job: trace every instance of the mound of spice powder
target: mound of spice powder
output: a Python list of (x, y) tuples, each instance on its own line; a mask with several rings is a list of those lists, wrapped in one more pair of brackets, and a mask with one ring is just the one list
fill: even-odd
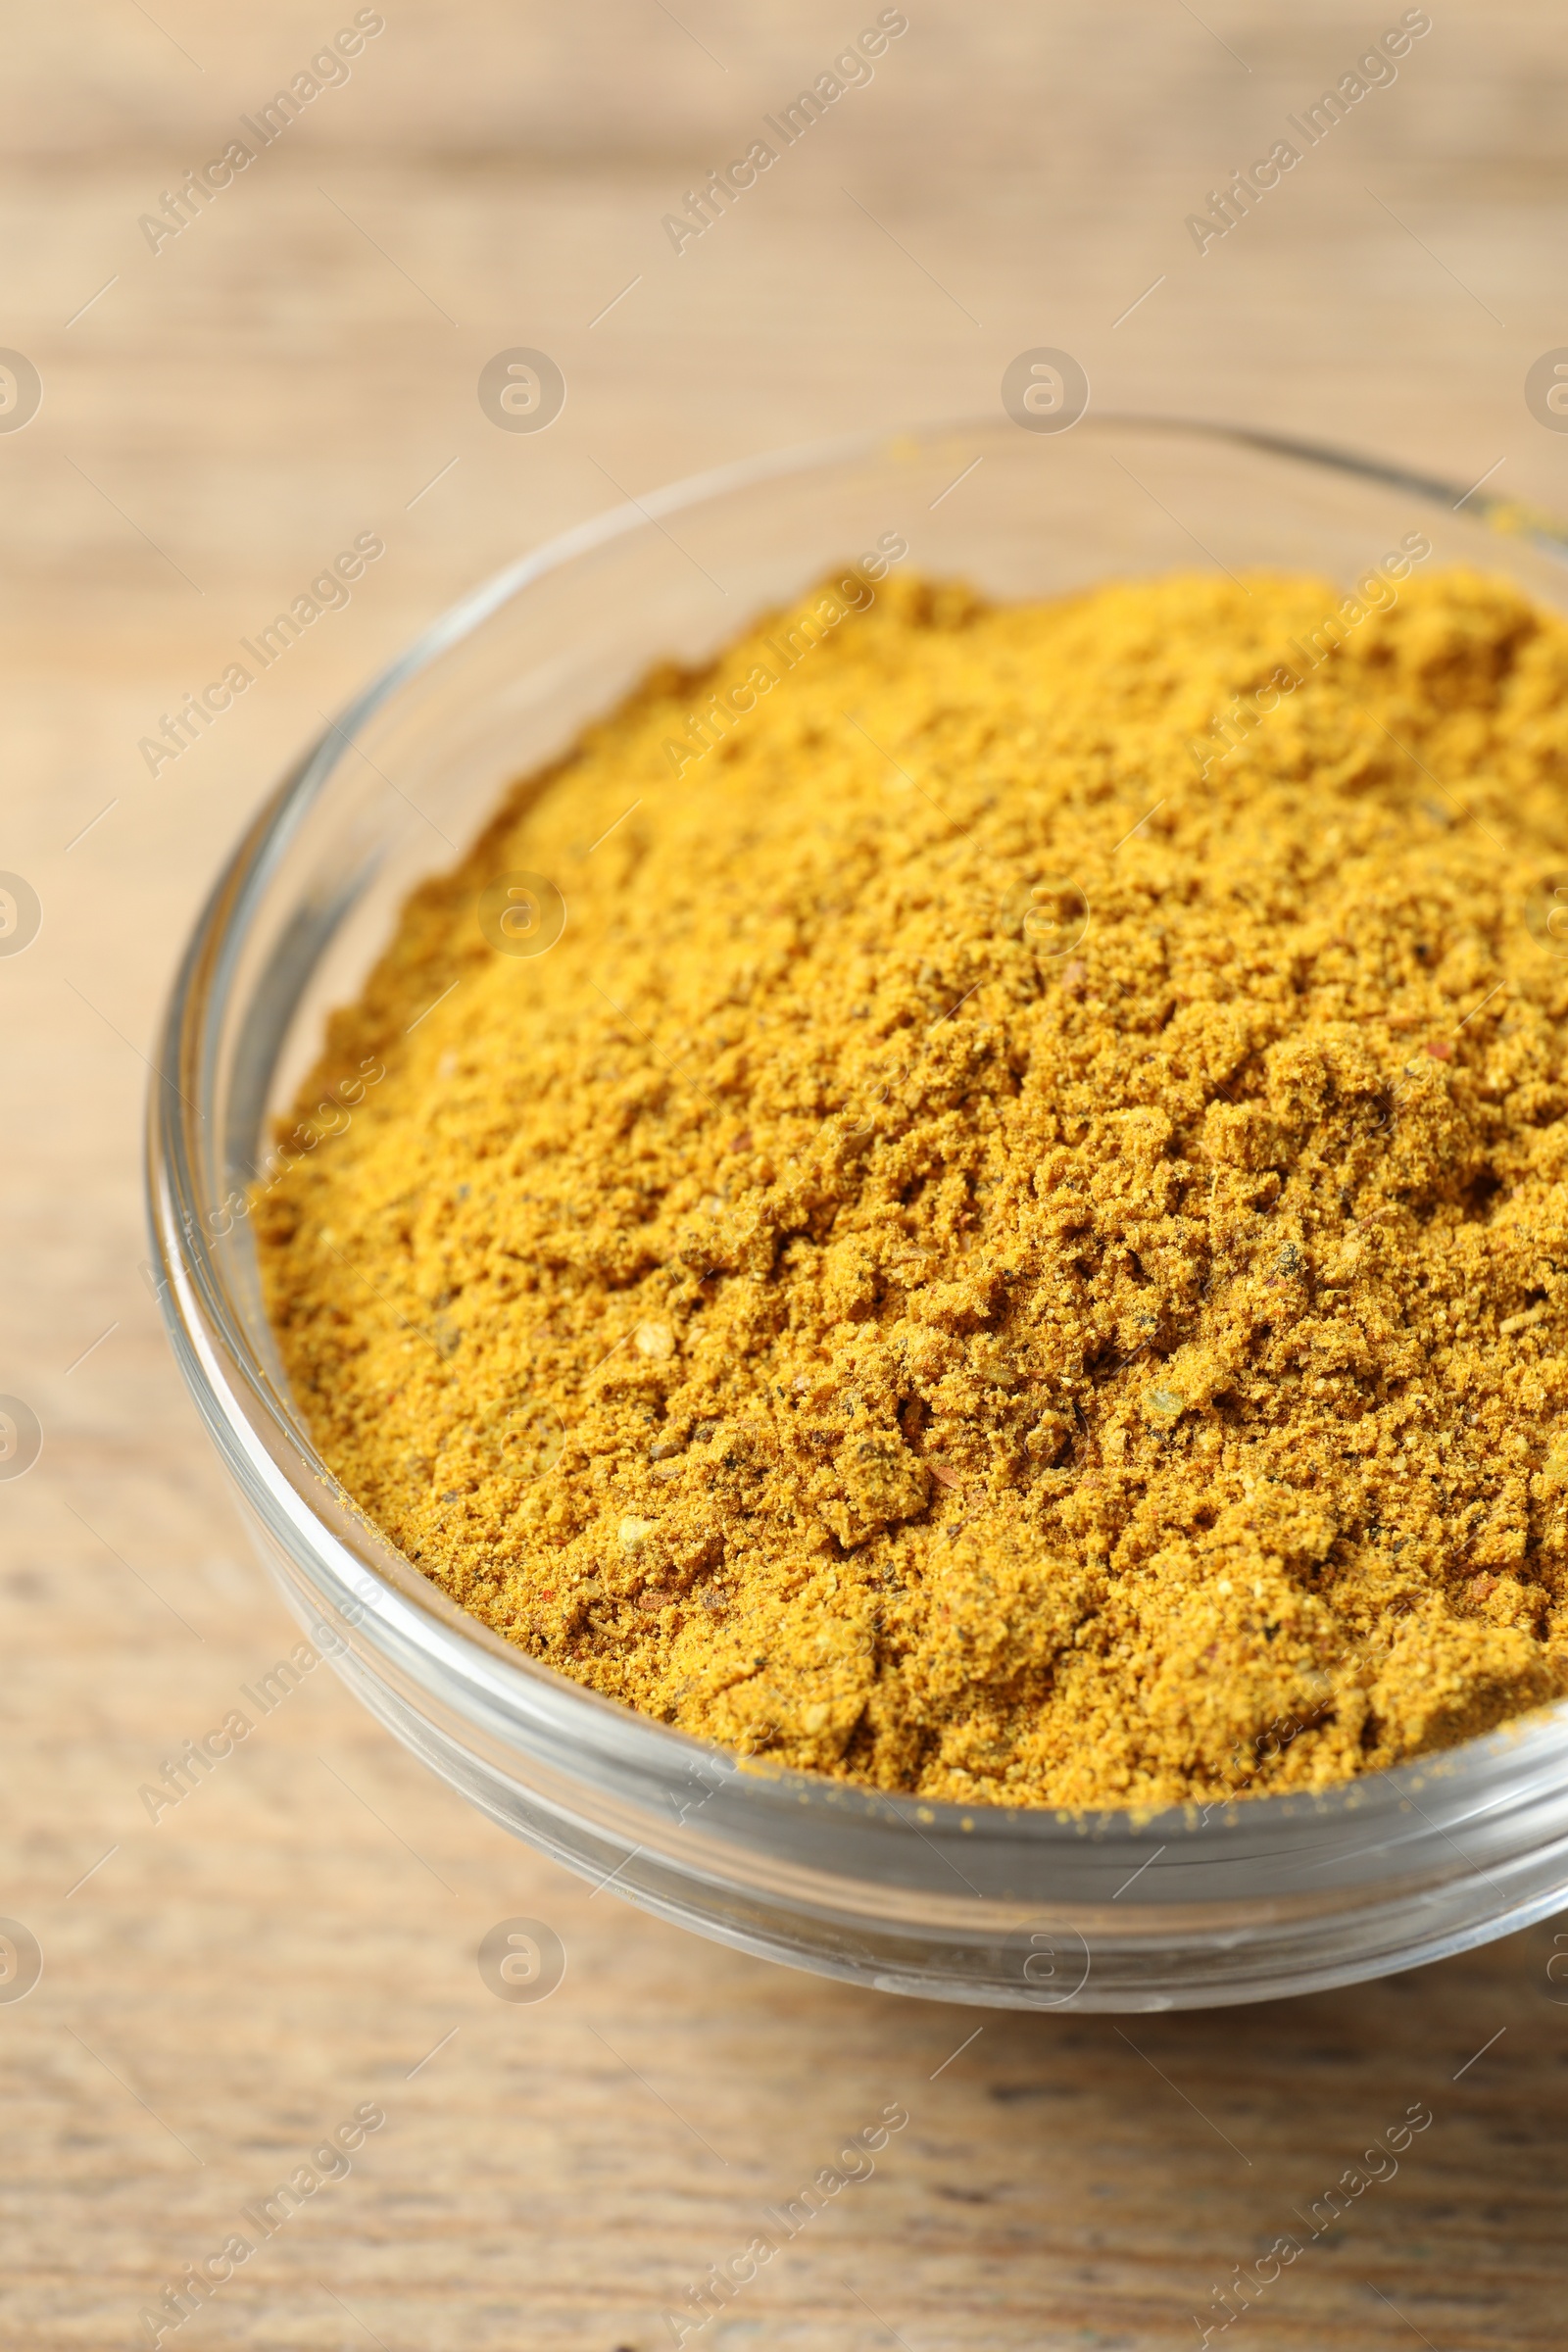
[[(663, 670), (505, 807), (456, 872), (423, 885), (285, 1129), (296, 1163), (256, 1199), (264, 1274), (284, 1360), (321, 1453), (358, 1504), (449, 1594), (540, 1661), (688, 1732), (843, 1779), (962, 1802), (1098, 1807), (1321, 1787), (1476, 1735), (1568, 1689), (1568, 926), (1550, 893), (1568, 874), (1568, 628), (1500, 581), (1452, 570), (1345, 593), (1311, 577), (1164, 578), (1006, 610), (952, 586), (848, 578), (768, 620), (702, 674)], [(339, 1120), (322, 1091), (336, 1071), (378, 1059), (388, 1076)]]

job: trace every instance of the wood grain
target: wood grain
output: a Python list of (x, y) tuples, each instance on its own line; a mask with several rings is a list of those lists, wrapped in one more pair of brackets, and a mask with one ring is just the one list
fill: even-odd
[[(637, 2349), (673, 2341), (662, 2315), (893, 2099), (910, 2123), (696, 2342), (747, 2352), (1181, 2346), (1237, 2265), (1250, 2265), (1414, 2101), (1434, 2124), (1237, 2326), (1257, 2346), (1513, 2352), (1562, 2341), (1568, 2028), (1550, 1926), (1405, 1979), (1282, 2006), (1153, 2019), (981, 2018), (972, 2013), (868, 1995), (774, 1970), (669, 1931), (535, 1859), (420, 1772), (320, 1669), (198, 1790), (153, 1825), (136, 1790), (294, 1639), (245, 1544), (143, 1288), (138, 1133), (148, 1043), (181, 936), (225, 846), (318, 714), (493, 565), (631, 491), (729, 458), (862, 423), (994, 407), (1005, 361), (1041, 342), (1078, 353), (1103, 405), (1256, 419), (1402, 457), (1554, 502), (1567, 447), (1524, 408), (1527, 366), (1561, 341), (1561, 21), (1545, 0), (1433, 0), (1434, 29), (1238, 231), (1200, 256), (1182, 222), (1399, 12), (1132, 0), (1073, 11), (909, 0), (910, 29), (733, 213), (677, 257), (660, 219), (839, 51), (874, 8), (599, 0), (578, 11), (386, 0), (386, 28), (210, 209), (153, 254), (136, 221), (354, 15), (293, 0), (246, 13), (200, 0), (65, 0), (7, 20), (0, 196), (8, 268), (0, 336), (41, 370), (42, 410), (0, 443), (7, 693), (1, 867), (27, 875), (45, 906), (37, 943), (0, 965), (6, 1153), (0, 1390), (27, 1397), (46, 1430), (37, 1469), (2, 1486), (6, 1911), (40, 1939), (43, 1981), (0, 2015), (6, 2132), (0, 2317), (26, 2352), (134, 2343), (140, 2311), (363, 2101), (380, 2101), (387, 2125), (173, 2336), (179, 2346)], [(151, 776), (137, 742), (364, 528), (385, 536), (386, 558), (198, 743)], [(483, 1931), (515, 1914), (551, 1921), (569, 1952), (565, 1984), (536, 2008), (497, 2003), (473, 1964)], [(483, 361), (512, 344), (548, 349), (567, 375), (567, 409), (547, 434), (498, 433), (474, 397)]]

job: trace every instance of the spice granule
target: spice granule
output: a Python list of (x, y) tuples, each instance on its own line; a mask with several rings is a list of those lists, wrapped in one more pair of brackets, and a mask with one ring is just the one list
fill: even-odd
[[(543, 1662), (685, 1731), (839, 1778), (968, 1804), (1135, 1806), (1326, 1786), (1477, 1734), (1568, 1689), (1568, 962), (1527, 903), (1568, 858), (1568, 628), (1505, 583), (1458, 570), (1410, 578), (1309, 661), (1344, 591), (1298, 576), (1140, 580), (1038, 606), (993, 608), (960, 587), (889, 579), (721, 730), (688, 724), (731, 681), (777, 670), (780, 631), (843, 599), (820, 589), (697, 674), (666, 667), (507, 804), (456, 871), (422, 885), (287, 1124), (295, 1164), (255, 1196), (263, 1273), (285, 1364), (322, 1456), (363, 1510), (462, 1605)], [(498, 953), (475, 910), (499, 875), (548, 877), (567, 916), (548, 954)], [(348, 1108), (338, 1073), (374, 1063), (387, 1077)]]

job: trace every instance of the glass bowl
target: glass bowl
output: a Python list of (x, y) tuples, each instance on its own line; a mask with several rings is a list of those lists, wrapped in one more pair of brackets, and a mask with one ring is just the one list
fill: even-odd
[(1434, 563), (1474, 561), (1553, 606), (1568, 602), (1564, 539), (1544, 518), (1386, 466), (1254, 433), (1132, 418), (1091, 417), (1060, 433), (999, 418), (833, 445), (729, 468), (611, 513), (513, 565), (436, 623), (332, 723), (267, 803), (217, 884), (185, 954), (170, 1006), (150, 1106), (150, 1200), (156, 1270), (173, 1349), (287, 1602), (355, 1691), (417, 1755), (503, 1825), (619, 1896), (748, 1951), (885, 1989), (1007, 2007), (1131, 2010), (1235, 2002), (1325, 1987), (1427, 1961), (1528, 1924), (1568, 1902), (1568, 1707), (1558, 1706), (1443, 1754), (1329, 1791), (1134, 1816), (952, 1807), (758, 1767), (622, 1708), (537, 1663), (462, 1612), (366, 1520), (320, 1459), (289, 1390), (263, 1309), (245, 1192), (269, 1147), (269, 1124), (314, 1062), (327, 1009), (353, 996), (411, 886), (471, 838), (514, 777), (558, 754), (660, 659), (705, 662), (760, 610), (796, 597), (831, 564), (902, 538), (920, 572), (963, 576), (999, 599), (1060, 594), (1111, 576), (1261, 565), (1316, 570), (1349, 583), (1414, 529), (1432, 541)]

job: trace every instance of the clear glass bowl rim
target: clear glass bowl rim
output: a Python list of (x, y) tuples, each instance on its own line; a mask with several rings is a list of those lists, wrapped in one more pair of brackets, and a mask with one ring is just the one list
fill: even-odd
[[(874, 459), (902, 440), (926, 444), (1007, 431), (995, 416), (961, 416), (845, 435), (729, 464), (613, 507), (509, 564), (450, 607), (332, 717), (251, 820), (207, 899), (175, 974), (148, 1091), (147, 1172), (152, 1263), (170, 1338), (204, 1420), (244, 1492), (333, 1603), (374, 1618), (400, 1655), (420, 1657), (448, 1691), (463, 1690), (480, 1719), (566, 1742), (662, 1787), (729, 1753), (626, 1708), (533, 1660), (463, 1611), (368, 1523), (281, 1406), (225, 1296), (225, 1279), (204, 1220), (211, 1196), (201, 1182), (202, 1141), (227, 993), (233, 984), (240, 941), (294, 832), (328, 784), (360, 728), (403, 688), (526, 590), (574, 561), (684, 511), (765, 482)], [(804, 1803), (936, 1843), (1004, 1840), (1049, 1852), (1107, 1839), (1119, 1845), (1178, 1844), (1192, 1859), (1237, 1860), (1236, 1830), (1250, 1852), (1342, 1823), (1359, 1846), (1410, 1809), (1413, 1789), (1456, 1817), (1487, 1811), (1487, 1793), (1518, 1779), (1568, 1778), (1568, 1700), (1409, 1764), (1323, 1789), (1159, 1810), (1020, 1808), (900, 1796), (762, 1763), (744, 1771), (748, 1799), (775, 1817)], [(1072, 429), (1094, 435), (1123, 431), (1198, 436), (1403, 491), (1451, 511), (1460, 503), (1562, 561), (1568, 558), (1568, 525), (1490, 492), (1459, 493), (1452, 481), (1324, 444), (1248, 426), (1150, 414), (1097, 412)], [(1529, 1916), (1555, 1907), (1538, 1898)]]

